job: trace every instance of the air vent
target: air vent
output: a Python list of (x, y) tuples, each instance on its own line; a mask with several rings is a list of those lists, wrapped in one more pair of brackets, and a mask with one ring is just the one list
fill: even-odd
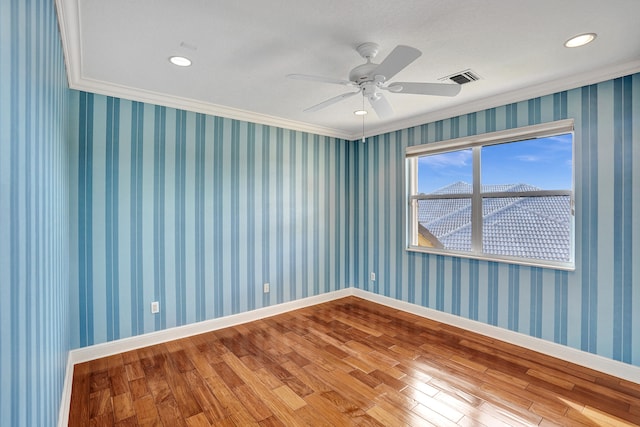
[(479, 75), (473, 71), (469, 69), (451, 75), (438, 79), (441, 81), (445, 81), (450, 80), (456, 83), (461, 85), (476, 81), (482, 79)]

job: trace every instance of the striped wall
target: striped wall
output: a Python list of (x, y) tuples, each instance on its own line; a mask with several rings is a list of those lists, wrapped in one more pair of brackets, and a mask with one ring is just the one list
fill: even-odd
[[(74, 91), (71, 105), (78, 123), (71, 150), (72, 218), (71, 258), (79, 263), (72, 271), (72, 289), (73, 347), (81, 347), (249, 310), (352, 286), (541, 338), (631, 364), (640, 365), (640, 306), (638, 261), (640, 229), (631, 222), (640, 212), (640, 199), (632, 189), (640, 187), (640, 157), (638, 120), (640, 76), (635, 75), (374, 137), (362, 144)], [(576, 177), (576, 272), (570, 272), (409, 252), (405, 251), (404, 150), (408, 146), (566, 118), (576, 119), (575, 173)], [(148, 305), (159, 300), (161, 312), (152, 316)], [(271, 293), (262, 294), (262, 283), (271, 282)], [(377, 281), (369, 281), (369, 272), (376, 272)]]
[[(348, 175), (351, 184), (346, 209), (352, 219), (348, 230), (350, 265), (347, 278), (351, 286), (498, 326), (628, 363), (640, 366), (640, 224), (640, 133), (640, 73), (631, 76), (432, 123), (370, 138), (366, 144), (350, 144), (349, 151)], [(575, 118), (576, 266), (576, 271), (570, 272), (409, 252), (405, 251), (404, 153), (407, 146), (546, 122), (566, 118)], [(369, 281), (369, 272), (376, 272), (376, 281)]]
[[(77, 133), (73, 138), (71, 151), (72, 219), (74, 226), (70, 257), (78, 263), (72, 274), (73, 282), (71, 312), (73, 321), (72, 347), (82, 347), (273, 305), (344, 288), (349, 265), (347, 233), (348, 143), (341, 140), (81, 92), (73, 92), (72, 109), (77, 112)], [(150, 302), (160, 301), (160, 314), (150, 314)], [(262, 290), (265, 281), (271, 284), (271, 292), (265, 295)]]
[(68, 213), (67, 140), (69, 105), (62, 51), (53, 1), (0, 0), (0, 357), (0, 424), (8, 426), (51, 426), (57, 423), (69, 346), (69, 322)]
[[(11, 426), (54, 425), (57, 419), (68, 349), (80, 347), (252, 309), (353, 286), (538, 337), (640, 366), (640, 227), (632, 222), (640, 215), (640, 119), (640, 75), (628, 77), (370, 138), (367, 144), (353, 143), (292, 131), (67, 90), (62, 55), (53, 1), (0, 0), (0, 299), (0, 421)], [(405, 252), (404, 247), (404, 150), (406, 146), (569, 117), (576, 119), (576, 272), (568, 272)], [(160, 300), (161, 314), (151, 316), (148, 303)], [(262, 282), (271, 282), (271, 293), (262, 294)], [(369, 282), (369, 271), (376, 271), (377, 281)]]

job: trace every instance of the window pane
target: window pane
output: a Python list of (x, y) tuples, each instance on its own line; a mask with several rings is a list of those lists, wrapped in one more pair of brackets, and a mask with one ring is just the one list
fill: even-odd
[[(471, 198), (467, 199), (442, 199), (420, 200), (418, 204), (418, 240), (420, 246), (441, 248), (459, 251), (471, 251)], [(452, 194), (472, 194), (472, 149), (465, 149), (452, 152), (423, 156), (418, 159), (418, 193), (443, 195)]]
[(433, 193), (439, 194), (472, 193), (472, 149), (466, 149), (457, 151), (439, 154), (418, 157), (418, 193), (428, 194)]
[(570, 196), (551, 196), (549, 197), (489, 198), (483, 198), (483, 251), (488, 254), (503, 255), (525, 258), (566, 262), (570, 261), (571, 215)]
[(418, 246), (431, 247), (460, 251), (471, 251), (471, 198), (463, 199), (434, 199), (418, 201)]
[[(407, 166), (411, 208), (407, 211), (409, 222), (409, 247), (422, 252), (448, 253), (465, 256), (566, 269), (573, 268), (574, 215), (573, 208), (573, 132), (569, 121), (555, 122), (546, 131), (543, 125), (532, 126), (530, 133), (523, 128), (511, 132), (515, 141), (506, 141), (510, 134), (506, 131), (484, 135), (482, 140), (464, 138), (433, 144), (424, 144), (420, 150), (407, 149)], [(540, 137), (555, 127), (564, 134)]]
[(572, 190), (572, 134), (557, 135), (557, 136), (486, 146), (482, 148), (481, 157), (481, 166), (482, 192), (507, 191), (565, 190)]

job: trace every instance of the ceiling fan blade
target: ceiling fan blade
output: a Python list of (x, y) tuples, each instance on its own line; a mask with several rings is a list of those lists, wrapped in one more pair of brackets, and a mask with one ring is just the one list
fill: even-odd
[(445, 96), (452, 97), (457, 95), (461, 90), (461, 85), (457, 84), (437, 83), (400, 82), (395, 82), (383, 88), (393, 93), (402, 93), (441, 96)]
[(383, 61), (371, 74), (372, 77), (380, 76), (384, 77), (384, 81), (388, 81), (400, 71), (417, 59), (421, 55), (421, 51), (413, 47), (402, 45), (398, 45)]
[(306, 112), (314, 112), (322, 109), (328, 106), (355, 95), (361, 91), (357, 91), (355, 92), (348, 92), (329, 99), (322, 102), (313, 106), (302, 111)]
[(301, 74), (289, 74), (285, 77), (296, 80), (301, 80), (317, 82), (321, 82), (325, 83), (342, 85), (347, 86), (355, 86), (351, 81), (318, 76)]
[(375, 96), (369, 97), (369, 101), (372, 107), (375, 111), (379, 118), (384, 119), (393, 116), (393, 110), (390, 104), (382, 94), (376, 94)]

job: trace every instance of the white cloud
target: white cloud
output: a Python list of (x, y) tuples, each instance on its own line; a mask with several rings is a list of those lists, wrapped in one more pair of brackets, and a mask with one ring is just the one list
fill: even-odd
[(538, 156), (532, 155), (519, 155), (515, 157), (517, 160), (525, 162), (538, 162), (542, 160), (542, 158)]
[(457, 167), (463, 167), (471, 164), (472, 152), (469, 148), (469, 150), (458, 151), (422, 157), (419, 159), (419, 163), (434, 168)]

